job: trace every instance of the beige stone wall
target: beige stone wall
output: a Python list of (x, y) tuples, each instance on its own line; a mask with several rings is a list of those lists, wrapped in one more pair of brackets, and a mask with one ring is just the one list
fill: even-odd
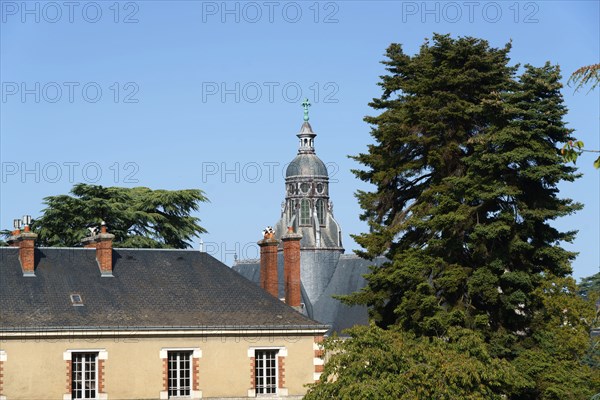
[(314, 382), (314, 336), (212, 337), (146, 337), (132, 335), (126, 338), (76, 339), (6, 339), (0, 342), (0, 348), (6, 352), (6, 360), (3, 364), (3, 394), (7, 400), (25, 399), (52, 400), (61, 399), (67, 392), (67, 363), (63, 358), (63, 352), (70, 350), (106, 350), (107, 358), (104, 362), (104, 387), (109, 399), (158, 399), (163, 387), (163, 364), (159, 354), (162, 348), (199, 348), (201, 352), (199, 363), (199, 387), (204, 398), (213, 397), (246, 397), (251, 386), (251, 361), (248, 355), (249, 348), (264, 347), (281, 347), (286, 349), (285, 366), (285, 386), (290, 396), (303, 395), (306, 391), (304, 384)]

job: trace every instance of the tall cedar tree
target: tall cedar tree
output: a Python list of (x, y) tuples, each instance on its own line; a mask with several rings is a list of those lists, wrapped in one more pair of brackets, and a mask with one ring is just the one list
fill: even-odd
[(508, 67), (510, 44), (501, 49), (491, 48), (486, 41), (469, 37), (453, 39), (446, 35), (435, 35), (431, 43), (427, 40), (415, 56), (407, 56), (397, 43), (387, 49), (387, 75), (382, 77), (383, 96), (369, 104), (381, 114), (364, 120), (373, 125), (372, 135), (375, 139), (368, 152), (354, 157), (367, 169), (354, 171), (358, 178), (376, 186), (375, 192), (358, 191), (357, 196), (371, 231), (355, 237), (367, 258), (383, 254), (391, 261), (369, 273), (365, 289), (348, 297), (347, 302), (370, 305), (372, 319), (381, 327), (396, 325), (419, 336), (444, 336), (451, 325), (481, 330), (496, 356), (514, 356), (516, 344), (532, 333), (528, 327), (541, 304), (533, 293), (547, 278), (568, 276), (574, 254), (560, 247), (559, 241), (572, 241), (575, 232), (560, 232), (550, 225), (551, 220), (574, 212), (580, 205), (558, 197), (557, 183), (576, 179), (574, 169), (562, 163), (557, 145), (569, 140), (571, 132), (561, 120), (566, 112), (561, 96), (559, 68), (546, 64), (543, 68), (526, 67), (520, 79), (515, 79), (516, 67)]
[(102, 221), (106, 223), (110, 232), (115, 235), (114, 247), (147, 248), (185, 248), (190, 246), (190, 242), (197, 234), (207, 232), (199, 223), (199, 219), (189, 214), (199, 209), (199, 203), (208, 201), (202, 191), (197, 189), (181, 190), (154, 190), (144, 187), (127, 188), (119, 187), (106, 187), (83, 184), (76, 184), (71, 191), (71, 195), (48, 196), (44, 200), (46, 206), (41, 217), (33, 220), (31, 229), (39, 235), (37, 242), (41, 246), (80, 246), (83, 238), (90, 235), (89, 227), (98, 227)]

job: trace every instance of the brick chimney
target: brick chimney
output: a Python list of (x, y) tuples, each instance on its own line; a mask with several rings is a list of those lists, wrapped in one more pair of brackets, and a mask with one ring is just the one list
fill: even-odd
[(10, 246), (17, 247), (19, 248), (19, 259), (24, 277), (35, 277), (34, 271), (35, 267), (35, 241), (38, 235), (30, 231), (29, 225), (25, 225), (23, 233), (18, 229), (13, 231), (13, 235), (7, 239)]
[(301, 306), (301, 291), (300, 268), (300, 242), (302, 235), (298, 233), (295, 233), (292, 227), (288, 227), (288, 231), (282, 238), (283, 244), (284, 266), (285, 301), (288, 305), (300, 310)]
[(20, 229), (16, 229), (11, 232), (11, 237), (10, 235), (7, 239), (7, 243), (9, 246), (10, 247), (19, 247), (19, 243), (16, 241), (16, 237), (20, 236), (21, 232), (21, 230)]
[(113, 266), (112, 247), (112, 243), (115, 236), (107, 232), (106, 224), (102, 221), (100, 233), (84, 238), (82, 242), (85, 248), (96, 248), (96, 259), (101, 272), (101, 277), (112, 277)]
[(274, 232), (271, 227), (269, 227), (263, 231), (264, 235), (263, 240), (259, 241), (258, 244), (260, 248), (260, 283), (261, 287), (273, 296), (278, 298), (278, 267), (277, 263), (278, 241), (274, 237)]

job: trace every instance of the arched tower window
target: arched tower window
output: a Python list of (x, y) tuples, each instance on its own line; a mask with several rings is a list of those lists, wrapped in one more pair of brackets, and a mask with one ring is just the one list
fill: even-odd
[(293, 200), (289, 200), (286, 208), (287, 214), (287, 221), (291, 221), (292, 217), (293, 219), (294, 209), (294, 204)]
[(324, 199), (318, 199), (316, 203), (317, 214), (318, 220), (320, 225), (325, 225), (325, 204), (323, 200)]
[(309, 200), (305, 199), (304, 198), (301, 202), (300, 213), (300, 225), (310, 225), (310, 204)]

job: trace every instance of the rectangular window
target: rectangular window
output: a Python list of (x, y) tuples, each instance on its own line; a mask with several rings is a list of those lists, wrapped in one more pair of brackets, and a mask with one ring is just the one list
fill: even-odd
[(72, 399), (96, 399), (98, 390), (98, 372), (97, 367), (98, 353), (94, 352), (73, 352), (71, 360), (72, 364), (72, 380), (71, 384), (72, 392)]
[(180, 396), (191, 396), (191, 386), (192, 382), (191, 373), (191, 367), (192, 351), (168, 351), (168, 398)]
[(255, 386), (256, 394), (276, 394), (278, 385), (277, 368), (277, 360), (278, 350), (255, 350)]
[(310, 213), (311, 215), (310, 208), (310, 204), (308, 200), (303, 199), (301, 202), (300, 215), (300, 225), (310, 225)]
[(324, 200), (322, 199), (318, 199), (316, 203), (317, 213), (318, 220), (320, 225), (325, 225), (325, 209)]

